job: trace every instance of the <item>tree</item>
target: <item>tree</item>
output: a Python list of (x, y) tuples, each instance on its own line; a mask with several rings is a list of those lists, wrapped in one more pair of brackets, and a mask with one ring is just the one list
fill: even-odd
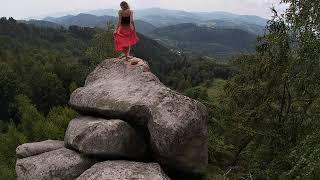
[(28, 140), (32, 140), (38, 138), (40, 134), (36, 134), (34, 131), (35, 127), (38, 122), (44, 122), (45, 118), (42, 114), (38, 112), (37, 108), (32, 104), (30, 99), (27, 96), (23, 95), (18, 95), (15, 99), (15, 104), (17, 112), (17, 117), (20, 121), (18, 128), (28, 139)]
[(109, 58), (117, 56), (117, 55), (114, 48), (113, 31), (101, 31), (95, 35), (93, 41), (92, 46), (87, 49), (86, 53), (91, 59), (91, 65), (95, 66), (96, 65), (100, 63), (101, 61), (106, 59)]
[(0, 118), (3, 119), (7, 119), (8, 117), (9, 102), (12, 102), (15, 96), (19, 90), (19, 80), (18, 76), (14, 71), (8, 64), (0, 62), (0, 103), (1, 101), (0, 110)]
[(316, 147), (314, 139), (319, 136), (319, 128), (320, 96), (320, 66), (319, 15), (320, 11), (316, 11), (319, 7), (319, 1), (297, 1), (292, 0), (290, 6), (285, 16), (278, 16), (276, 11), (274, 18), (268, 23), (267, 32), (259, 41), (256, 55), (243, 56), (236, 59), (233, 64), (238, 67), (238, 74), (228, 82), (225, 88), (225, 95), (222, 99), (217, 118), (226, 124), (229, 130), (224, 135), (229, 139), (225, 142), (234, 145), (232, 152), (235, 158), (228, 166), (239, 166), (243, 167), (242, 173), (248, 176), (252, 175), (258, 179), (276, 179), (280, 177), (292, 179), (302, 177), (307, 179), (319, 177), (319, 170), (318, 166), (320, 154)]
[(24, 134), (18, 131), (16, 127), (13, 123), (9, 123), (11, 124), (8, 124), (8, 131), (5, 133), (0, 133), (0, 170), (1, 178), (6, 179), (12, 179), (12, 180), (16, 179), (15, 168), (16, 157), (15, 150), (18, 145), (22, 144), (27, 142), (27, 139)]

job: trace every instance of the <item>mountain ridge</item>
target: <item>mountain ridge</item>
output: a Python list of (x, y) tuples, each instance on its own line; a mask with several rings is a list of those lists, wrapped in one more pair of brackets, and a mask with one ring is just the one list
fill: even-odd
[(185, 23), (183, 24), (174, 25), (156, 29), (148, 34), (152, 38), (181, 50), (194, 52), (198, 54), (206, 54), (215, 57), (224, 57), (227, 55), (242, 53), (249, 53), (254, 51), (254, 45), (256, 42), (257, 35), (248, 32), (240, 29), (223, 29), (200, 26), (194, 23)]
[[(135, 10), (135, 18), (143, 20), (143, 17), (146, 18), (151, 15), (159, 17), (164, 16), (171, 16), (169, 17), (175, 16), (179, 17), (190, 18), (198, 21), (217, 20), (217, 19), (230, 20), (240, 21), (252, 24), (256, 24), (258, 25), (265, 26), (268, 20), (262, 17), (255, 15), (242, 15), (224, 11), (201, 12), (197, 12), (180, 10), (172, 10), (160, 8), (149, 8), (145, 9), (139, 9)], [(90, 14), (98, 16), (108, 15), (109, 16), (117, 16), (117, 14), (118, 10), (108, 8), (110, 9), (97, 9), (93, 10), (83, 11), (81, 13)], [(57, 18), (57, 16), (53, 16), (48, 15), (43, 18), (38, 18), (44, 20), (49, 20), (49, 21), (53, 18)], [(76, 15), (80, 13), (71, 13), (66, 12), (64, 16)]]

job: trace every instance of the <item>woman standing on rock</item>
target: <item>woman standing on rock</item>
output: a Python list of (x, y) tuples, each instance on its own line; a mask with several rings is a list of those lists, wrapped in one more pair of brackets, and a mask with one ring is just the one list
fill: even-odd
[(127, 2), (124, 1), (120, 3), (121, 10), (118, 11), (119, 18), (117, 27), (114, 32), (114, 39), (115, 47), (116, 51), (121, 51), (125, 54), (121, 56), (120, 57), (120, 58), (125, 57), (127, 62), (128, 61), (133, 57), (130, 54), (131, 46), (136, 44), (139, 40), (136, 33), (133, 18), (133, 12), (130, 8)]

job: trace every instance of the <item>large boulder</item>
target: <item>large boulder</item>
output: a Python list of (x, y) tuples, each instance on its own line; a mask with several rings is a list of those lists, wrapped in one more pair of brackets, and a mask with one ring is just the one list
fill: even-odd
[(32, 156), (40, 154), (62, 148), (64, 147), (64, 143), (63, 141), (51, 140), (46, 140), (46, 141), (30, 143), (23, 144), (17, 147), (16, 150), (16, 154), (18, 158), (23, 158)]
[(65, 148), (61, 148), (53, 151), (48, 152), (38, 155), (22, 159), (18, 159), (16, 163), (16, 172), (18, 180), (47, 180), (51, 179), (62, 180), (72, 180), (76, 178), (82, 174), (86, 170), (92, 166), (95, 162), (94, 160), (84, 157), (77, 153), (71, 150)]
[(206, 107), (197, 101), (182, 95), (164, 86), (155, 75), (150, 72), (146, 72), (141, 68), (137, 68), (128, 66), (118, 59), (110, 59), (102, 62), (86, 79), (85, 86), (78, 89), (73, 92), (70, 98), (69, 104), (75, 109), (84, 113), (100, 115), (110, 118), (116, 118), (123, 119), (129, 123), (135, 128), (140, 128), (144, 130), (146, 138), (148, 139), (155, 159), (160, 163), (165, 170), (174, 171), (189, 172), (197, 174), (205, 172), (208, 158), (207, 149), (208, 138), (207, 125), (207, 114)]
[(146, 153), (146, 145), (145, 141), (142, 136), (137, 133), (129, 124), (124, 121), (120, 120), (109, 120), (87, 116), (85, 116), (74, 119), (70, 122), (65, 135), (65, 143), (66, 147), (69, 147), (77, 150), (87, 155), (92, 155), (112, 159), (128, 158), (133, 159), (138, 159), (143, 157)]
[(89, 169), (84, 172), (77, 180), (123, 180), (127, 179), (142, 180), (169, 180), (169, 177), (164, 173), (159, 164), (155, 163), (147, 163), (128, 161), (107, 161), (105, 162), (97, 163)]

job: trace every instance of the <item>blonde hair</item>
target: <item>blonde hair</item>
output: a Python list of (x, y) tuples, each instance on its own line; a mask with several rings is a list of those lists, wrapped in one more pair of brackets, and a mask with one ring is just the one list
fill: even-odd
[(130, 8), (129, 4), (125, 1), (123, 1), (120, 3), (120, 8), (121, 6), (122, 10), (126, 10), (130, 9)]

